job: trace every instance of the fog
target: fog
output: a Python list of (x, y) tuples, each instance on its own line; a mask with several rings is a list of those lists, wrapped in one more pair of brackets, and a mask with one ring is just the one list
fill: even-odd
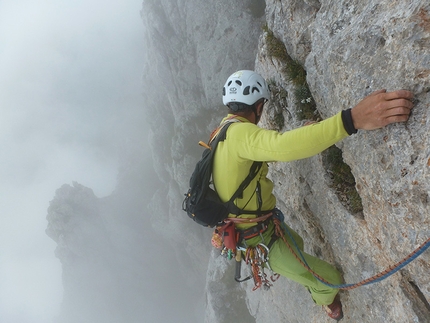
[(142, 139), (141, 145), (146, 145), (146, 134), (141, 112), (144, 100), (141, 94), (140, 82), (142, 71), (142, 26), (139, 14), (141, 1), (104, 1), (98, 0), (65, 2), (52, 0), (24, 1), (5, 0), (0, 2), (0, 140), (2, 149), (0, 175), (0, 322), (50, 322), (59, 313), (63, 295), (61, 263), (54, 255), (55, 243), (45, 234), (47, 209), (57, 189), (63, 184), (74, 181), (91, 188), (98, 197), (109, 196), (116, 186), (119, 163), (119, 151), (127, 137), (136, 137), (136, 130)]
[[(250, 0), (231, 8), (217, 2), (129, 1), (78, 0), (68, 4), (54, 0), (20, 1), (0, 1), (0, 137), (2, 150), (0, 176), (0, 323), (143, 322), (216, 322), (219, 318), (240, 316), (249, 321), (245, 299), (241, 299), (240, 307), (230, 307), (227, 294), (220, 290), (216, 279), (211, 286), (211, 301), (206, 294), (208, 264), (211, 257), (210, 232), (189, 221), (180, 207), (192, 168), (201, 152), (197, 140), (204, 140), (225, 112), (221, 107), (219, 88), (226, 77), (239, 67), (249, 70), (253, 66), (264, 13), (264, 0)], [(227, 267), (222, 259), (211, 266), (212, 274)], [(240, 308), (247, 316), (238, 315)]]

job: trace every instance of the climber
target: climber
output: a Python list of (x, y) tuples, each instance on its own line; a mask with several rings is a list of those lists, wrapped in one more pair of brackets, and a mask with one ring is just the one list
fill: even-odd
[[(219, 143), (215, 156), (213, 168), (213, 181), (217, 192), (223, 202), (228, 201), (239, 185), (248, 174), (250, 167), (254, 161), (289, 161), (303, 159), (317, 154), (339, 141), (361, 130), (371, 130), (381, 128), (392, 123), (407, 121), (413, 106), (411, 100), (414, 94), (405, 90), (390, 92), (383, 90), (377, 91), (366, 97), (351, 109), (346, 109), (323, 121), (282, 133), (257, 127), (263, 112), (263, 107), (270, 97), (269, 89), (263, 77), (253, 71), (243, 70), (234, 73), (227, 80), (223, 89), (223, 102), (228, 108), (228, 115), (225, 119), (234, 117), (240, 121), (233, 124), (227, 129), (226, 139)], [(256, 246), (260, 243), (270, 247), (268, 263), (273, 271), (301, 284), (309, 291), (314, 302), (323, 306), (331, 318), (339, 320), (343, 317), (342, 307), (337, 290), (324, 285), (310, 273), (295, 259), (283, 240), (274, 234), (273, 216), (267, 220), (255, 223), (236, 223), (236, 228), (244, 239), (238, 242), (244, 247)], [(262, 167), (240, 197), (235, 200), (235, 204), (244, 212), (238, 216), (230, 214), (228, 218), (256, 218), (257, 214), (247, 214), (246, 211), (261, 211), (261, 217), (275, 210), (276, 200), (272, 192), (274, 184), (267, 178), (268, 170), (267, 162)], [(324, 261), (301, 251), (307, 263), (315, 272), (328, 281), (334, 284), (342, 283), (342, 276), (335, 267)], [(288, 226), (297, 247), (303, 250), (303, 239)], [(286, 240), (291, 241), (290, 237), (285, 234)]]

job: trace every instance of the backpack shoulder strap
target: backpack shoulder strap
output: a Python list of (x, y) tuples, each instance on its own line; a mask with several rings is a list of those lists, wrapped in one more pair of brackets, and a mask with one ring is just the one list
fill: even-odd
[[(243, 212), (240, 208), (236, 206), (234, 202), (236, 198), (238, 198), (248, 186), (258, 173), (261, 168), (262, 164), (262, 162), (260, 162), (254, 161), (250, 168), (249, 174), (248, 175), (239, 186), (235, 193), (234, 193), (230, 199), (226, 204), (231, 214), (232, 213), (238, 215), (242, 214)], [(246, 211), (246, 213), (253, 214), (261, 214), (261, 209), (254, 211)], [(257, 194), (260, 194), (260, 191), (258, 191)], [(260, 195), (259, 198), (260, 200)]]
[[(262, 166), (262, 162), (254, 161), (250, 168), (249, 174), (248, 175), (239, 186), (235, 193), (232, 196), (229, 201), (225, 203), (230, 213), (234, 214), (239, 215), (243, 213), (241, 209), (235, 205), (234, 200), (243, 194), (243, 192), (248, 186), (258, 173)], [(237, 119), (231, 118), (224, 123), (218, 129), (213, 132), (212, 137), (209, 143), (212, 148), (210, 153), (214, 155), (218, 142), (225, 140), (226, 136), (226, 132), (228, 128), (231, 124), (237, 122), (241, 121)], [(260, 214), (261, 209), (254, 211), (246, 211), (246, 213), (255, 214)], [(259, 190), (257, 193), (260, 194)]]
[(215, 145), (213, 149), (214, 150), (216, 146), (219, 141), (224, 141), (226, 137), (226, 132), (229, 126), (234, 123), (238, 122), (242, 122), (241, 121), (237, 119), (233, 117), (230, 118), (226, 120), (217, 128), (211, 133), (210, 138), (208, 143), (211, 148), (214, 144)]

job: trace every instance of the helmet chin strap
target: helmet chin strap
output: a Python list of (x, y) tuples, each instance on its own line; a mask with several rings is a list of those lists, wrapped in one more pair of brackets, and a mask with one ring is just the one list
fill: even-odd
[[(257, 108), (260, 104), (261, 103), (257, 102), (252, 106), (252, 110), (254, 114), (255, 118), (255, 124), (258, 124), (259, 120), (260, 121), (263, 111), (263, 106), (261, 106), (260, 111), (260, 115), (257, 114), (257, 110), (258, 110)], [(264, 103), (263, 104), (264, 106)]]
[(254, 103), (253, 110), (252, 108), (255, 118), (255, 124), (258, 124), (259, 120), (260, 122), (261, 114), (259, 115), (257, 115), (257, 108), (255, 104)]

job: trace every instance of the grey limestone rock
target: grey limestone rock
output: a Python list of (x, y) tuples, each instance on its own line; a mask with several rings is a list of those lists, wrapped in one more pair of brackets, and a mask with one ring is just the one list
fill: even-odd
[[(336, 264), (343, 271), (346, 282), (356, 282), (373, 275), (402, 259), (430, 237), (429, 220), (429, 155), (429, 86), (430, 48), (429, 7), (427, 1), (415, 1), (406, 3), (345, 1), (321, 1), (320, 8), (298, 1), (268, 1), (268, 26), (284, 42), (290, 56), (303, 62), (307, 75), (307, 81), (318, 111), (325, 118), (345, 109), (353, 107), (362, 97), (378, 89), (408, 89), (416, 94), (415, 106), (410, 120), (405, 124), (391, 125), (381, 130), (365, 132), (361, 131), (339, 143), (345, 162), (351, 167), (364, 208), (362, 216), (351, 214), (340, 202), (328, 179), (322, 156), (286, 164), (274, 164), (271, 168), (272, 179), (277, 185), (276, 193), (289, 217), (289, 221), (305, 238), (309, 251)], [(430, 322), (430, 285), (429, 256), (428, 251), (400, 272), (380, 283), (342, 293), (346, 322)], [(260, 42), (256, 67), (266, 78), (273, 78), (290, 93), (292, 86), (279, 71), (284, 63), (268, 58), (263, 36)], [(292, 315), (303, 299), (295, 299), (285, 304), (285, 315)], [(284, 111), (285, 121), (291, 116), (285, 110), (293, 110), (300, 104), (291, 99)], [(286, 123), (284, 130), (294, 128), (298, 121), (293, 118)], [(315, 314), (315, 321), (325, 322), (324, 318), (316, 319), (320, 314)], [(307, 322), (296, 317), (291, 322)]]

